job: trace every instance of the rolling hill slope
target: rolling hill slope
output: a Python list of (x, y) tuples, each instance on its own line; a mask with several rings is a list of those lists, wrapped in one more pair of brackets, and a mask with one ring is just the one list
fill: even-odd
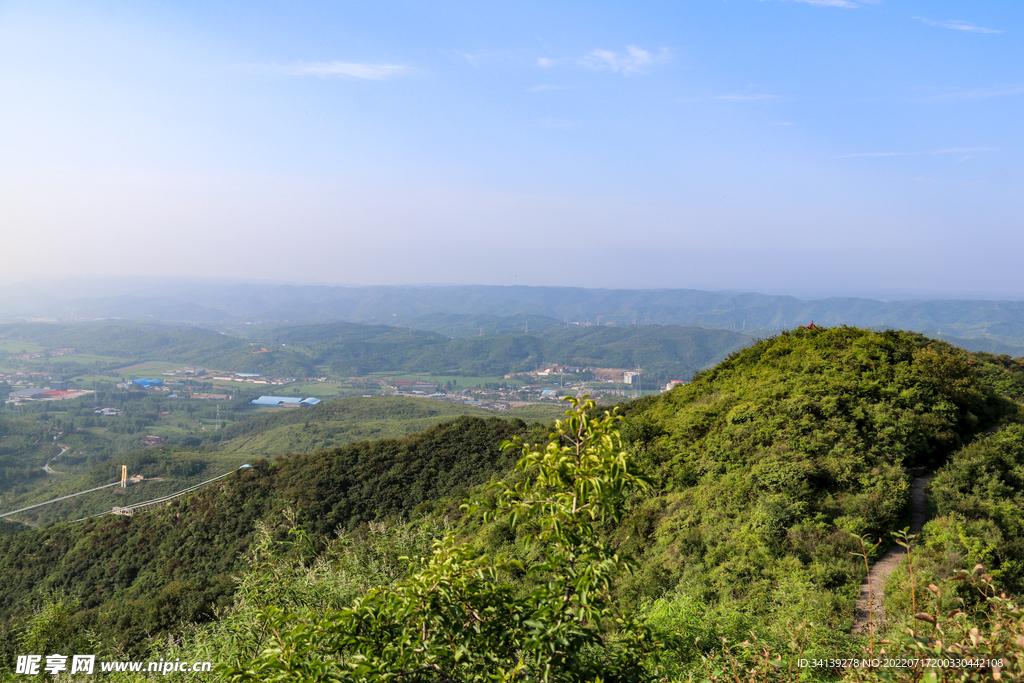
[[(804, 622), (809, 657), (858, 652), (859, 640), (849, 634), (864, 567), (853, 534), (875, 539), (905, 525), (912, 467), (938, 471), (940, 515), (924, 528), (935, 581), (947, 585), (951, 570), (978, 556), (1011, 579), (1020, 574), (1021, 514), (998, 501), (1024, 495), (1016, 470), (1024, 457), (1018, 398), (1024, 395), (1024, 366), (1020, 360), (972, 354), (916, 334), (834, 328), (791, 331), (737, 352), (684, 387), (625, 405), (624, 442), (652, 481), (651, 489), (629, 501), (623, 524), (603, 528), (608, 543), (638, 559), (638, 569), (614, 586), (619, 605), (694, 646), (674, 654), (678, 675), (721, 646), (719, 636), (737, 642), (753, 628), (765, 642), (785, 647), (796, 624)], [(514, 456), (498, 450), (499, 442), (515, 434), (543, 442), (545, 429), (492, 418), (463, 417), (409, 437), (363, 442), (262, 463), (172, 506), (127, 519), (99, 519), (79, 525), (61, 524), (0, 539), (0, 609), (14, 630), (26, 616), (34, 589), (58, 589), (83, 601), (69, 622), (141, 652), (146, 646), (139, 633), (147, 623), (164, 637), (179, 621), (212, 619), (210, 605), (230, 602), (230, 583), (220, 575), (244, 568), (239, 556), (251, 542), (259, 521), (278, 529), (286, 510), (317, 544), (329, 544), (338, 527), (353, 531), (337, 542), (353, 543), (364, 523), (416, 513), (451, 514), (470, 487), (507, 474)], [(531, 531), (455, 516), (459, 533), (482, 552), (507, 552), (530, 564), (538, 551), (521, 542)], [(288, 413), (235, 435), (239, 440), (293, 428), (312, 414), (325, 421), (366, 410), (369, 403), (338, 404), (320, 412)], [(989, 482), (965, 508), (958, 472)], [(899, 601), (907, 594), (895, 586), (886, 599)], [(522, 577), (510, 576), (516, 590), (529, 590)], [(994, 546), (995, 530), (1008, 542)]]

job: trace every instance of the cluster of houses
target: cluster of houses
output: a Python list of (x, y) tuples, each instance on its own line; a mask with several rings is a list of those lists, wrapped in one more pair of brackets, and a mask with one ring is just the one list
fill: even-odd
[(66, 382), (60, 381), (50, 381), (46, 387), (20, 387), (12, 390), (9, 394), (7, 401), (17, 403), (30, 401), (74, 399), (93, 392), (86, 390), (69, 390)]
[(10, 373), (0, 373), (0, 381), (8, 382), (13, 385), (18, 384), (24, 384), (27, 382), (49, 382), (52, 378), (52, 374), (44, 372), (14, 372)]
[(553, 376), (566, 375), (577, 375), (586, 372), (591, 373), (596, 380), (607, 382), (630, 384), (639, 384), (643, 375), (640, 369), (605, 368), (555, 365), (539, 370), (526, 373), (516, 373), (505, 375), (505, 379), (528, 377), (532, 376), (545, 378)]
[(209, 375), (206, 369), (198, 366), (186, 366), (176, 370), (163, 372), (162, 374), (166, 376), (190, 378), (208, 378)]
[(282, 386), (296, 382), (296, 378), (268, 378), (260, 373), (236, 372), (222, 372), (210, 371), (200, 366), (186, 366), (176, 370), (163, 372), (162, 375), (192, 379), (229, 381)]
[(74, 355), (78, 353), (78, 349), (71, 347), (29, 352), (14, 354), (10, 357), (20, 360), (28, 360), (52, 357), (57, 357), (69, 355)]
[(93, 414), (110, 417), (122, 415), (123, 411), (119, 409), (114, 408), (105, 406), (96, 406), (93, 410)]
[(439, 388), (436, 384), (428, 382), (416, 380), (393, 380), (392, 383), (399, 392), (414, 394), (426, 394), (428, 395), (437, 393)]
[(296, 378), (268, 378), (259, 373), (230, 373), (228, 374), (213, 374), (212, 379), (216, 380), (240, 382), (281, 386), (287, 385), (295, 382)]

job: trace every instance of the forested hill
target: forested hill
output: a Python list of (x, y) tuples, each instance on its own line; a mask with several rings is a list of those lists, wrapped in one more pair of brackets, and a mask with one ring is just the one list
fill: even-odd
[[(618, 603), (654, 626), (714, 652), (723, 636), (737, 643), (754, 630), (768, 642), (787, 643), (795, 623), (807, 622), (807, 652), (821, 657), (860, 652), (849, 633), (864, 566), (852, 533), (876, 539), (905, 526), (912, 467), (936, 472), (937, 516), (927, 528), (918, 572), (953, 596), (960, 595), (950, 580), (953, 570), (983, 562), (1008, 590), (1020, 591), (1024, 548), (1024, 516), (1005, 501), (1024, 500), (1024, 438), (1018, 404), (1024, 397), (1024, 360), (971, 353), (910, 333), (837, 328), (789, 332), (737, 352), (684, 387), (625, 405), (624, 442), (652, 482), (651, 489), (629, 501), (623, 524), (602, 530), (609, 542), (639, 559), (638, 569), (615, 585)], [(472, 516), (459, 521), (455, 503), (471, 486), (508, 473), (514, 454), (497, 450), (500, 441), (520, 433), (531, 442), (543, 441), (546, 430), (511, 421), (466, 417), (409, 437), (361, 443), (256, 465), (173, 505), (127, 518), (103, 518), (77, 524), (61, 524), (0, 539), (0, 610), (15, 635), (43, 589), (83, 601), (65, 619), (74, 626), (53, 647), (72, 647), (75, 634), (90, 632), (135, 651), (148, 647), (143, 633), (165, 639), (185, 621), (212, 619), (211, 604), (229, 602), (232, 583), (223, 574), (238, 570), (260, 520), (279, 528), (286, 507), (316, 543), (326, 543), (339, 527), (360, 533), (363, 522), (428, 513), (460, 522), (460, 533), (485, 552), (510, 551), (527, 565), (536, 559), (515, 532), (502, 522), (483, 525)], [(893, 615), (907, 594), (893, 586)], [(982, 489), (971, 490), (964, 478), (985, 482)], [(13, 634), (0, 647), (14, 654)]]
[(449, 339), (439, 334), (380, 325), (361, 325), (349, 323), (323, 324), (276, 328), (257, 337), (261, 339), (271, 336), (276, 342), (287, 343), (306, 353), (315, 365), (330, 368), (331, 373), (357, 375), (372, 372), (397, 371), (490, 376), (533, 371), (547, 364), (643, 369), (644, 375), (654, 381), (676, 378), (687, 379), (695, 372), (712, 365), (730, 352), (750, 343), (750, 337), (729, 331), (673, 326), (582, 327), (547, 329), (537, 335), (517, 334), (490, 335), (463, 339)]
[[(0, 418), (0, 467), (5, 476), (17, 474), (34, 479), (35, 486), (20, 488), (8, 487), (3, 493), (3, 513), (106, 485), (119, 479), (123, 464), (131, 475), (144, 475), (144, 481), (126, 488), (112, 487), (63, 500), (17, 514), (17, 527), (0, 527), (0, 533), (25, 530), (24, 524), (37, 528), (53, 522), (79, 519), (108, 511), (114, 506), (129, 506), (162, 497), (233, 470), (246, 463), (294, 453), (310, 453), (367, 440), (395, 439), (426, 431), (437, 424), (468, 416), (492, 418), (495, 411), (464, 404), (402, 397), (375, 397), (332, 399), (302, 410), (277, 410), (261, 412), (219, 430), (201, 433), (187, 445), (168, 443), (157, 448), (139, 448), (137, 441), (129, 452), (73, 473), (67, 464), (59, 465), (62, 475), (49, 477), (39, 464), (59, 450), (51, 445), (48, 427)], [(549, 403), (521, 407), (499, 413), (503, 419), (547, 423), (564, 410), (559, 404)], [(65, 442), (80, 443), (80, 434), (62, 438)]]
[(0, 537), (0, 624), (0, 650), (13, 661), (17, 628), (45, 596), (55, 593), (80, 600), (80, 607), (61, 627), (68, 638), (102, 634), (110, 647), (122, 646), (137, 652), (146, 645), (145, 638), (180, 626), (181, 622), (210, 620), (216, 605), (229, 603), (234, 584), (228, 575), (242, 566), (244, 555), (260, 523), (280, 524), (286, 507), (315, 538), (331, 538), (337, 531), (381, 519), (407, 519), (418, 512), (429, 511), (438, 499), (461, 499), (474, 484), (481, 484), (511, 467), (515, 457), (499, 450), (501, 441), (529, 433), (525, 422), (465, 416), (405, 438), (361, 442), (301, 456), (259, 462), (166, 507), (131, 517), (107, 516)]
[[(926, 527), (927, 560), (922, 556), (918, 586), (931, 580), (952, 596), (967, 595), (966, 589), (946, 588), (955, 569), (982, 564), (1001, 575), (1004, 586), (1020, 591), (1024, 543), (1024, 514), (1003, 512), (1002, 500), (1024, 497), (1024, 482), (1014, 470), (1024, 465), (1024, 433), (1018, 426), (1024, 390), (1024, 359), (973, 354), (912, 334), (837, 328), (825, 330), (796, 330), (747, 348), (663, 397), (644, 399), (629, 406), (627, 435), (655, 482), (654, 489), (637, 502), (616, 534), (626, 548), (640, 558), (641, 571), (625, 579), (620, 596), (636, 610), (647, 604), (653, 619), (713, 648), (722, 634), (737, 643), (752, 629), (783, 650), (797, 624), (808, 624), (808, 650), (821, 655), (860, 651), (849, 633), (864, 571), (854, 534), (889, 545), (892, 531), (908, 525), (911, 472), (938, 472), (943, 487), (970, 488), (970, 483), (948, 472), (983, 471), (986, 489), (971, 496), (944, 492), (935, 527)], [(891, 611), (910, 612), (906, 589), (890, 589)]]
[[(337, 377), (349, 377), (381, 372), (496, 377), (511, 373), (533, 371), (550, 364), (643, 369), (645, 377), (656, 383), (669, 379), (686, 379), (753, 340), (736, 332), (689, 327), (646, 325), (618, 327), (547, 328), (536, 335), (516, 333), (453, 339), (438, 333), (391, 326), (339, 322), (254, 329), (248, 339), (196, 327), (174, 327), (152, 323), (107, 322), (63, 325), (37, 323), (0, 326), (0, 338), (16, 345), (19, 340), (35, 342), (47, 349), (72, 347), (81, 353), (128, 361), (161, 360), (225, 371), (256, 372), (275, 377), (306, 377), (327, 374)], [(73, 364), (75, 355), (61, 357), (62, 363)]]
[[(31, 341), (47, 349), (74, 348), (78, 353), (108, 358), (108, 364), (150, 360), (176, 362), (186, 365), (198, 365), (238, 372), (253, 372), (276, 376), (308, 376), (315, 373), (308, 359), (288, 349), (278, 348), (264, 350), (248, 340), (199, 327), (178, 327), (155, 323), (124, 321), (104, 321), (92, 323), (61, 324), (33, 323), (0, 325), (0, 338), (12, 342), (7, 347), (16, 349), (16, 341)], [(69, 364), (75, 363), (76, 355), (67, 355), (60, 359)]]

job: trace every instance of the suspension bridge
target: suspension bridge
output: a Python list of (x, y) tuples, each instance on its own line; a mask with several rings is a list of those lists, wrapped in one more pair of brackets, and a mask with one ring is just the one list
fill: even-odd
[[(247, 463), (226, 473), (191, 486), (171, 494), (158, 498), (126, 506), (115, 506), (110, 510), (98, 514), (85, 517), (72, 521), (80, 521), (109, 514), (114, 514), (130, 516), (142, 511), (169, 504), (173, 500), (226, 477), (236, 471), (251, 467)], [(67, 499), (119, 485), (124, 488), (127, 484), (127, 468), (122, 465), (122, 476), (120, 480), (111, 483), (70, 494), (8, 512), (0, 514), (0, 519), (31, 510)]]
[(25, 507), (6, 513), (0, 514), (0, 518), (6, 517), (64, 500), (81, 495), (119, 485), (120, 481), (115, 482), (83, 491), (62, 496), (51, 500)]
[(115, 506), (108, 512), (100, 514), (114, 514), (132, 516), (135, 512), (139, 512), (160, 506), (169, 504), (174, 499), (203, 487), (228, 476), (238, 469), (248, 467), (248, 465), (244, 465), (239, 468), (166, 496), (159, 498), (127, 506)]

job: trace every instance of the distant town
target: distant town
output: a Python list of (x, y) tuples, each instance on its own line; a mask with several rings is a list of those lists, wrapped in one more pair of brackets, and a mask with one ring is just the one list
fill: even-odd
[[(589, 394), (596, 397), (633, 397), (641, 395), (643, 376), (640, 369), (607, 368), (561, 365), (550, 365), (531, 372), (505, 374), (506, 383), (490, 383), (485, 386), (458, 388), (457, 379), (442, 383), (421, 379), (386, 379), (350, 378), (378, 385), (377, 395), (402, 396), (465, 404), (500, 411), (531, 404), (556, 401), (567, 395)], [(185, 366), (160, 374), (178, 381), (169, 381), (159, 378), (138, 378), (116, 383), (117, 387), (124, 390), (154, 391), (168, 394), (168, 398), (220, 401), (234, 399), (234, 392), (187, 391), (188, 387), (198, 382), (237, 382), (243, 384), (283, 387), (300, 382), (331, 382), (326, 376), (300, 378), (288, 377), (267, 377), (260, 373), (212, 371), (200, 366)], [(0, 373), (0, 379), (13, 387), (6, 400), (9, 404), (34, 401), (73, 399), (94, 392), (83, 389), (69, 389), (68, 383), (43, 372)], [(252, 405), (270, 407), (309, 407), (322, 402), (319, 398), (264, 395), (250, 401)], [(664, 392), (686, 381), (671, 380), (659, 389)]]

